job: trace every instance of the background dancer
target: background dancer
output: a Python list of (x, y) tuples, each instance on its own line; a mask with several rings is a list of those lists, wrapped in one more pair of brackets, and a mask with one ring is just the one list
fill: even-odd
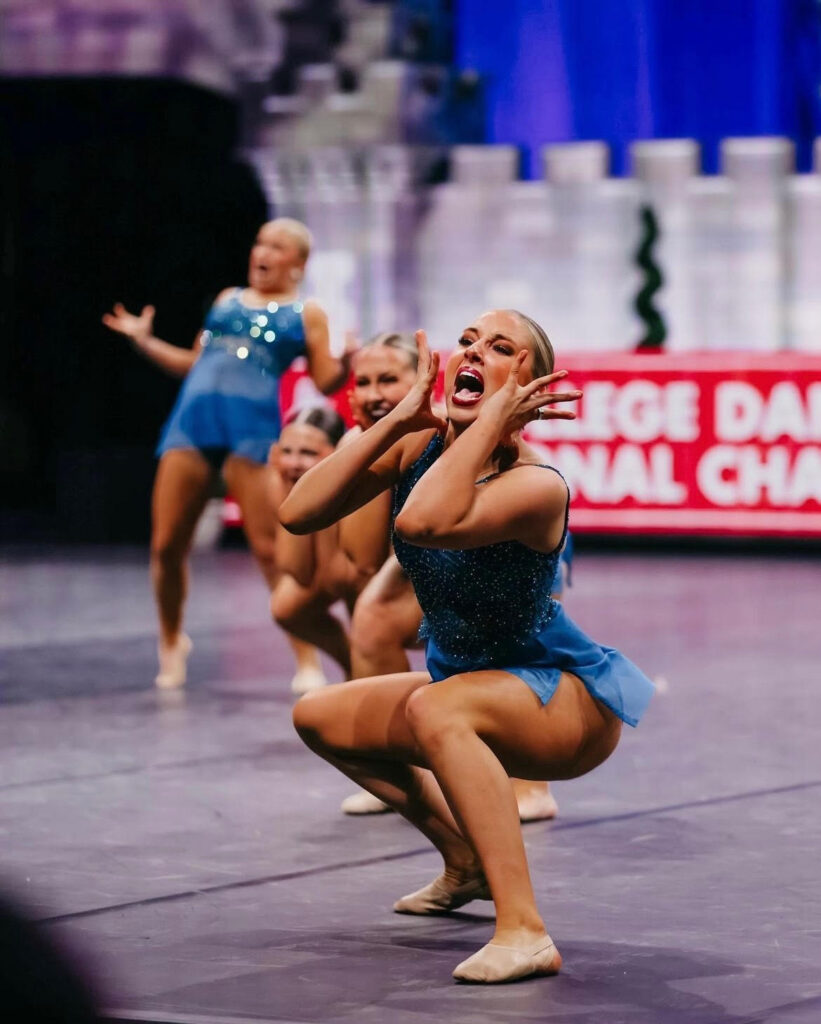
[[(344, 624), (329, 609), (340, 598), (352, 614), (355, 600), (387, 556), (390, 545), (390, 495), (378, 497), (335, 526), (314, 536), (295, 537), (281, 530), (276, 541), (280, 567), (286, 575), (278, 582), (271, 599), (272, 616), (285, 630), (325, 651), (342, 667), (347, 679), (351, 676), (350, 644)], [(344, 444), (385, 416), (411, 388), (416, 377), (417, 349), (413, 336), (387, 331), (374, 337), (354, 352), (352, 361), (353, 383), (348, 399), (357, 425), (341, 440)], [(343, 421), (328, 407), (313, 407), (290, 416), (279, 442), (272, 447), (269, 461), (278, 470), (273, 500), (276, 508), (295, 482), (310, 468), (332, 451), (344, 429)], [(326, 684), (322, 673), (297, 672), (291, 687), (297, 694)], [(357, 339), (348, 337), (348, 349), (354, 351)]]
[(357, 680), (306, 696), (295, 706), (294, 721), (306, 744), (354, 780), (390, 804), (421, 830), (444, 856), (444, 873), (427, 887), (398, 901), (397, 912), (428, 914), (451, 910), (476, 898), (493, 898), (497, 914), (493, 940), (454, 969), (454, 977), (464, 981), (497, 982), (558, 971), (562, 960), (536, 908), (509, 774), (538, 779), (573, 778), (592, 770), (616, 749), (623, 721), (636, 725), (652, 694), (652, 683), (619, 652), (594, 644), (549, 596), (567, 529), (568, 493), (564, 480), (518, 440), (520, 430), (535, 417), (573, 418), (573, 412), (549, 409), (551, 404), (578, 399), (579, 393), (554, 393), (549, 389), (565, 375), (553, 372), (553, 350), (541, 327), (520, 313), (506, 310), (483, 314), (465, 331), (447, 365), (445, 384), (448, 418), (443, 422), (429, 404), (439, 365), (419, 331), (420, 361), (417, 384), (391, 414), (303, 478), (281, 507), (285, 527), (305, 532), (325, 527), (389, 487), (396, 486), (394, 543), (401, 563), (411, 577), (426, 616), (428, 671)]
[[(296, 537), (284, 530), (279, 531), (276, 544), (277, 564), (281, 574), (271, 596), (271, 616), (287, 632), (303, 641), (324, 651), (340, 665), (346, 678), (350, 678), (350, 651), (346, 628), (330, 611), (331, 606), (341, 599), (351, 612), (360, 587), (355, 566), (340, 547), (340, 523), (314, 533)], [(330, 455), (344, 434), (344, 422), (337, 412), (327, 405), (302, 408), (288, 417), (279, 439), (271, 448), (269, 462), (276, 472), (274, 503), (278, 506), (294, 485), (307, 471)], [(304, 692), (325, 684), (324, 674), (318, 683), (307, 686), (297, 673), (292, 684), (295, 693)]]
[[(249, 256), (248, 286), (224, 289), (218, 296), (190, 350), (163, 341), (153, 335), (154, 308), (148, 305), (136, 316), (118, 304), (102, 318), (105, 326), (128, 337), (138, 351), (168, 373), (186, 378), (158, 445), (159, 462), (152, 498), (151, 574), (159, 617), (159, 670), (155, 682), (160, 687), (182, 686), (192, 642), (182, 630), (183, 609), (187, 591), (187, 559), (195, 527), (220, 472), (242, 512), (243, 525), (250, 547), (270, 589), (277, 583), (275, 552), (276, 517), (269, 498), (267, 456), (280, 431), (279, 379), (297, 356), (306, 355), (310, 374), (321, 391), (329, 394), (343, 385), (348, 373), (348, 353), (339, 360), (330, 353), (327, 317), (316, 301), (298, 302), (298, 289), (310, 253), (311, 235), (301, 222), (282, 217), (261, 226)], [(319, 669), (315, 653), (300, 643), (295, 646), (302, 669)]]

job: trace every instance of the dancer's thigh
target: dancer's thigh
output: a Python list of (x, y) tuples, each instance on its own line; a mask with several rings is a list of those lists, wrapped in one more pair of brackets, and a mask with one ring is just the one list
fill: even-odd
[(232, 455), (225, 459), (223, 467), (223, 476), (232, 496), (240, 506), (243, 520), (243, 528), (252, 551), (269, 585), (273, 587), (277, 579), (275, 542), (277, 530), (277, 510), (272, 501), (271, 478), (275, 471), (270, 467), (240, 456)]
[(386, 757), (426, 767), (424, 758), (406, 722), (405, 707), (411, 694), (423, 687), (429, 687), (430, 677), (425, 672), (409, 672), (392, 675), (364, 678), (330, 686), (310, 693), (299, 700), (294, 709), (294, 723), (309, 744), (315, 739), (339, 756)]
[(381, 643), (387, 639), (404, 647), (414, 645), (421, 621), (422, 614), (411, 583), (402, 570), (395, 556), (391, 555), (361, 593), (355, 605), (352, 626), (354, 636), (363, 640), (363, 646), (372, 646), (373, 642)]
[(455, 676), (437, 683), (415, 696), (411, 704), (411, 718), (418, 720), (424, 715), (452, 730), (458, 721), (485, 740), (511, 776), (527, 779), (558, 779), (575, 777), (590, 771), (609, 756), (615, 748), (621, 732), (621, 720), (591, 696), (579, 678), (563, 672), (557, 690), (544, 706), (536, 694), (517, 676), (501, 670), (484, 670)]
[(152, 496), (152, 549), (161, 554), (172, 551), (184, 552), (188, 549), (197, 523), (213, 486), (215, 475), (213, 470), (201, 453), (192, 449), (172, 449), (162, 454), (155, 478)]

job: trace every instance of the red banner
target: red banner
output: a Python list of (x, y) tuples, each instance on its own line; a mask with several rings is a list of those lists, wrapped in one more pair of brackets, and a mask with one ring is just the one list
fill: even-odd
[(568, 387), (584, 390), (576, 421), (534, 423), (530, 436), (565, 475), (573, 493), (572, 528), (578, 532), (796, 536), (821, 536), (821, 358), (786, 353), (769, 356), (726, 354), (576, 356), (559, 361), (569, 372)]
[[(546, 451), (548, 460), (565, 475), (573, 494), (572, 527), (576, 532), (647, 534), (768, 536), (821, 536), (821, 357), (784, 353), (764, 357), (749, 353), (661, 355), (626, 354), (567, 356), (558, 364), (571, 372), (563, 387), (584, 390), (575, 421), (546, 421), (533, 425), (527, 439)], [(296, 371), (283, 380), (283, 407), (288, 407), (301, 386), (312, 386)]]

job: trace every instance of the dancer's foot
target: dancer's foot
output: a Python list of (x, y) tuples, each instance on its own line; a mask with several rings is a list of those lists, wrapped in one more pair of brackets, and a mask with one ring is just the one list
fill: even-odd
[(187, 660), (192, 648), (192, 642), (186, 634), (180, 632), (175, 643), (167, 644), (161, 640), (158, 644), (159, 672), (155, 678), (155, 685), (162, 689), (173, 689), (181, 687), (185, 684), (187, 672)]
[(453, 972), (453, 977), (459, 981), (475, 983), (501, 983), (515, 981), (529, 976), (557, 974), (561, 967), (562, 959), (549, 934), (521, 946), (504, 946), (491, 942), (457, 966)]
[(310, 666), (299, 668), (293, 677), (290, 685), (292, 693), (300, 695), (322, 688), (328, 685), (327, 680), (321, 669)]
[(420, 890), (402, 897), (394, 905), (393, 910), (398, 913), (421, 915), (432, 915), (446, 913), (456, 909), (476, 899), (491, 900), (491, 894), (483, 873), (477, 873), (461, 878), (452, 876), (446, 871)]
[(517, 801), (520, 821), (524, 823), (543, 820), (551, 820), (558, 815), (558, 805), (547, 784), (536, 784), (528, 789), (523, 786), (517, 788)]
[(348, 815), (368, 815), (392, 812), (393, 808), (366, 790), (361, 790), (343, 799), (341, 806), (342, 812)]

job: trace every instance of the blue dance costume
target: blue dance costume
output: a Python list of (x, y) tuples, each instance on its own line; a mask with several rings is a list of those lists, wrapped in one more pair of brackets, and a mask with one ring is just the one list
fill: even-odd
[[(444, 550), (412, 545), (393, 532), (394, 551), (412, 583), (425, 616), (419, 634), (425, 638), (427, 667), (434, 682), (459, 673), (496, 667), (520, 677), (545, 705), (556, 691), (563, 670), (579, 677), (589, 692), (629, 725), (636, 726), (654, 691), (653, 684), (636, 666), (616, 650), (596, 644), (567, 617), (560, 603), (551, 598), (567, 527), (567, 512), (564, 530), (559, 546), (547, 555), (513, 540), (465, 550)], [(438, 433), (401, 479), (394, 493), (393, 516), (395, 520), (416, 483), (441, 455), (445, 444)], [(481, 485), (499, 474), (493, 474), (477, 482)]]
[(202, 352), (185, 379), (172, 412), (164, 427), (157, 450), (158, 456), (171, 449), (194, 448), (208, 455), (236, 454), (264, 464), (271, 444), (279, 437), (281, 422), (279, 391), (280, 378), (294, 360), (306, 352), (301, 302), (282, 304), (272, 302), (260, 309), (246, 307), (241, 301), (242, 288), (236, 288), (227, 298), (214, 304), (207, 315), (201, 338)]

